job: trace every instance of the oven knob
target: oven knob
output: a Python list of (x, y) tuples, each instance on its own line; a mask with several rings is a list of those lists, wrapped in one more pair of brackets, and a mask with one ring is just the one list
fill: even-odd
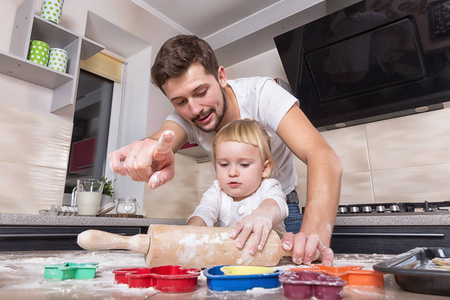
[(385, 211), (385, 207), (382, 205), (377, 205), (376, 208), (377, 213), (384, 213)]
[(363, 213), (371, 213), (372, 212), (372, 208), (369, 206), (363, 206)]
[(391, 205), (390, 206), (390, 211), (393, 212), (399, 212), (400, 210), (399, 206), (395, 204)]
[(343, 206), (344, 207), (338, 207), (338, 213), (341, 214), (346, 214), (347, 212), (347, 207)]
[(350, 212), (353, 213), (359, 213), (359, 208), (357, 206), (353, 206), (351, 207), (350, 208)]

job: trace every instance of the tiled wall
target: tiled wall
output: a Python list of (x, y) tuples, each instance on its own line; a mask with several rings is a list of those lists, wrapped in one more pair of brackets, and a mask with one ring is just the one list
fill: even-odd
[(152, 218), (179, 218), (183, 219), (188, 217), (194, 210), (201, 198), (201, 196), (209, 187), (215, 178), (215, 173), (211, 163), (207, 162), (198, 164), (193, 157), (181, 154), (176, 154), (176, 170), (174, 179), (168, 183), (154, 190), (150, 190), (145, 184), (144, 193), (143, 210), (147, 213), (147, 217)]
[(38, 214), (40, 209), (46, 209), (51, 205), (61, 205), (63, 197), (68, 155), (72, 130), (72, 123), (63, 121), (51, 115), (26, 111), (4, 105), (0, 105), (0, 206), (0, 213), (13, 213)]
[[(355, 126), (347, 128), (323, 132), (322, 134), (340, 157), (344, 170), (342, 181), (341, 204), (388, 202), (450, 201), (450, 104), (446, 103), (446, 108), (434, 111)], [(298, 188), (304, 207), (306, 180), (306, 167), (299, 162), (297, 170), (300, 178)]]
[[(333, 148), (341, 160), (344, 170), (342, 179), (341, 204), (388, 202), (450, 201), (450, 103), (446, 103), (445, 109), (334, 130), (322, 132), (323, 136)], [(215, 177), (212, 163), (195, 163), (195, 159), (177, 153), (176, 179), (160, 190), (151, 191), (146, 187), (147, 200), (147, 213), (149, 217), (187, 218), (194, 209), (202, 194), (211, 184)], [(300, 198), (300, 206), (304, 206), (306, 198), (306, 166), (297, 159), (296, 163), (299, 179), (298, 190)]]

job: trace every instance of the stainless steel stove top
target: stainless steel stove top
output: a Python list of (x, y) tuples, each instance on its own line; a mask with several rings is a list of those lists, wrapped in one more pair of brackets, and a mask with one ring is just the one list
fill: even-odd
[(339, 205), (337, 213), (339, 215), (365, 215), (369, 216), (373, 215), (390, 214), (399, 214), (432, 213), (450, 213), (450, 201), (432, 202), (425, 201), (423, 202), (405, 202), (381, 203), (359, 204)]

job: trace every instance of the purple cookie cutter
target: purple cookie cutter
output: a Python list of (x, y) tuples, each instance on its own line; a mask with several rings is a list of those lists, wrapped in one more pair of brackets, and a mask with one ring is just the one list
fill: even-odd
[(343, 299), (344, 295), (344, 291), (343, 288), (346, 282), (338, 277), (325, 275), (321, 273), (310, 271), (297, 271), (280, 275), (279, 280), (283, 285), (285, 297), (293, 299), (309, 299), (314, 296), (318, 299), (337, 300)]

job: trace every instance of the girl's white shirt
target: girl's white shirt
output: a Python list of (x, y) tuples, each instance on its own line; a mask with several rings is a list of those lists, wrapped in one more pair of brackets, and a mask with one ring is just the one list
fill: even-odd
[[(203, 195), (200, 203), (196, 208), (194, 212), (189, 218), (196, 216), (200, 217), (208, 226), (228, 227), (233, 225), (243, 218), (249, 215), (266, 199), (272, 199), (276, 201), (280, 208), (282, 219), (288, 217), (288, 208), (285, 195), (278, 180), (269, 178), (262, 181), (260, 187), (250, 196), (240, 201), (236, 202), (220, 188), (218, 181), (216, 179), (213, 184)], [(281, 222), (272, 227), (281, 237), (286, 233), (284, 222)]]

